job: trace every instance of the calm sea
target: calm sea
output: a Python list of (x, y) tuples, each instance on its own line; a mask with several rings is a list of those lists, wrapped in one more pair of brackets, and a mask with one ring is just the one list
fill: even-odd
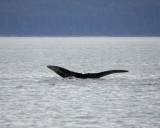
[[(0, 128), (160, 128), (160, 38), (91, 38), (73, 37), (59, 38), (12, 38), (14, 37), (6, 38), (1, 37), (0, 40)], [(129, 70), (129, 73), (115, 74), (107, 76), (100, 79), (85, 79), (85, 80), (73, 78), (74, 79), (63, 79), (46, 67), (48, 65), (54, 65), (61, 66), (70, 70), (84, 73), (91, 72), (97, 72), (114, 69), (120, 69)]]

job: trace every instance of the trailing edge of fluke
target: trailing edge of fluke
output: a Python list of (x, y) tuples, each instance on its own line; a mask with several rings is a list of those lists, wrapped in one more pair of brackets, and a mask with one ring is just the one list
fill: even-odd
[(58, 66), (54, 66), (51, 65), (47, 66), (47, 67), (56, 73), (60, 76), (64, 78), (70, 77), (74, 77), (84, 79), (91, 78), (95, 79), (93, 78), (101, 78), (101, 77), (115, 73), (120, 73), (129, 72), (126, 70), (110, 70), (97, 73), (85, 73), (85, 74), (74, 72), (64, 68)]

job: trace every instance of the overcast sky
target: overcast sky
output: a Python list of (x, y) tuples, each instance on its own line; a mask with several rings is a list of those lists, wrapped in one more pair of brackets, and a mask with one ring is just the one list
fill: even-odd
[(160, 36), (160, 0), (0, 0), (0, 36)]

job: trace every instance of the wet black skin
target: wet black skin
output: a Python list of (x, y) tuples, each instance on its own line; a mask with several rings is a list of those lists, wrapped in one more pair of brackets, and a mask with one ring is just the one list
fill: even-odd
[(110, 70), (97, 73), (85, 73), (85, 74), (74, 72), (64, 68), (58, 66), (54, 66), (51, 65), (47, 66), (47, 67), (59, 75), (64, 78), (70, 77), (83, 78), (81, 79), (94, 78), (92, 79), (97, 78), (101, 78), (101, 77), (115, 73), (124, 73), (129, 71), (125, 70)]

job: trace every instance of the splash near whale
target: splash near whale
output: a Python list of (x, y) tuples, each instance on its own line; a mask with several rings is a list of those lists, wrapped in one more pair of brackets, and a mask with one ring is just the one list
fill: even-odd
[(89, 73), (81, 74), (83, 73), (74, 72), (64, 68), (58, 66), (54, 66), (51, 65), (47, 66), (47, 67), (56, 73), (60, 76), (64, 78), (68, 78), (73, 77), (84, 79), (91, 78), (95, 79), (96, 78), (100, 78), (105, 76), (108, 75), (115, 73), (124, 73), (129, 71), (127, 70), (110, 70), (97, 73)]

